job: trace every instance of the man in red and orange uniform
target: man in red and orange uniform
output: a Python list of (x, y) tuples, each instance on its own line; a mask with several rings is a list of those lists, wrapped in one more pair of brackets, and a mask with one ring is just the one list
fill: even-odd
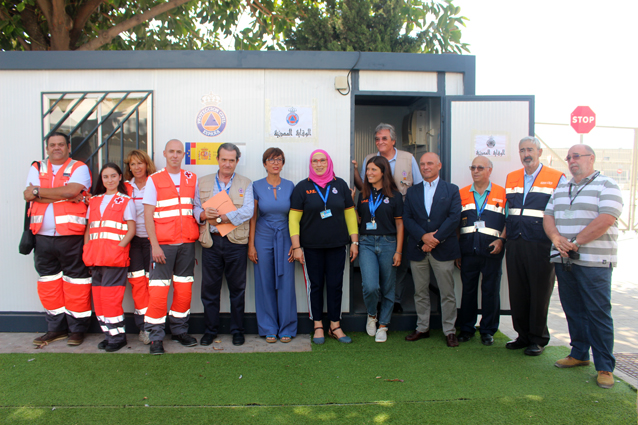
[(479, 156), (474, 159), (470, 168), (473, 184), (460, 189), (462, 207), (459, 242), (462, 258), (455, 261), (460, 269), (463, 286), (462, 301), (458, 316), (457, 323), (460, 327), (459, 342), (468, 342), (474, 335), (476, 330), (478, 299), (479, 276), (482, 275), (481, 288), (481, 304), (482, 316), (479, 329), (482, 344), (490, 346), (494, 343), (493, 337), (499, 326), (500, 292), (505, 235), (506, 201), (505, 189), (491, 182), (490, 178), (493, 168), (492, 162), (484, 156)]
[(194, 203), (195, 195), (198, 191), (196, 174), (180, 169), (185, 155), (183, 143), (178, 140), (170, 140), (166, 145), (163, 154), (166, 159), (166, 168), (159, 171), (148, 178), (143, 200), (145, 223), (152, 250), (152, 263), (149, 275), (149, 304), (145, 317), (145, 330), (149, 331), (151, 343), (150, 354), (164, 354), (163, 339), (165, 335), (166, 310), (168, 293), (172, 280), (174, 289), (172, 303), (168, 316), (173, 340), (177, 341), (185, 346), (193, 346), (197, 344), (197, 340), (187, 333), (191, 299), (195, 257), (195, 249), (194, 242), (198, 240), (199, 229), (193, 214), (200, 214), (202, 209), (194, 211)]
[(33, 340), (33, 344), (40, 345), (69, 337), (66, 344), (74, 346), (80, 345), (89, 326), (91, 315), (90, 293), (91, 289), (91, 280), (89, 271), (82, 260), (83, 239), (86, 226), (86, 206), (83, 202), (83, 192), (91, 187), (91, 176), (88, 168), (84, 163), (70, 159), (70, 140), (66, 134), (54, 132), (47, 137), (46, 149), (48, 159), (33, 164), (30, 169), (23, 198), (31, 204), (29, 212), (31, 229), (36, 238), (36, 246), (34, 256), (35, 267), (40, 277), (38, 281), (38, 294), (45, 310), (48, 327), (47, 333)]
[(547, 323), (548, 308), (555, 281), (554, 267), (549, 261), (551, 242), (545, 234), (543, 227), (543, 219), (546, 206), (558, 184), (566, 182), (564, 174), (540, 163), (542, 152), (539, 139), (530, 136), (522, 139), (519, 143), (519, 155), (524, 168), (508, 174), (506, 184), (506, 191), (508, 214), (506, 221), (507, 231), (507, 244), (506, 261), (513, 326), (518, 335), (517, 339), (506, 343), (506, 349), (525, 349), (524, 354), (532, 356), (541, 355), (550, 338)]

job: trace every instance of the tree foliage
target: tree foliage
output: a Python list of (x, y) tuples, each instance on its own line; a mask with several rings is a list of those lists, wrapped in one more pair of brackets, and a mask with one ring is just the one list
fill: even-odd
[(401, 52), (412, 53), (456, 53), (469, 52), (468, 44), (461, 42), (461, 26), (465, 26), (466, 17), (460, 16), (460, 7), (454, 6), (451, 1), (391, 0), (329, 0), (324, 3), (314, 3), (304, 6), (302, 15), (306, 17), (296, 26), (287, 30), (285, 44), (289, 49), (302, 50), (355, 51)]
[(453, 6), (451, 1), (409, 0), (331, 0), (319, 2), (308, 0), (15, 0), (0, 0), (0, 50), (87, 50), (222, 49), (222, 40), (232, 37), (236, 50), (285, 49), (312, 50), (348, 50), (414, 52), (455, 52), (468, 51), (467, 44), (461, 43), (459, 26), (463, 25), (466, 18), (459, 16), (460, 8)]

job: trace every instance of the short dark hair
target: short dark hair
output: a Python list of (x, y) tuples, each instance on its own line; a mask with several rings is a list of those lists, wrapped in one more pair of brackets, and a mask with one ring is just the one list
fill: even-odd
[(223, 149), (224, 150), (230, 151), (234, 150), (236, 153), (236, 160), (238, 161), (241, 156), (241, 152), (238, 147), (234, 144), (230, 143), (224, 143), (219, 146), (219, 147), (217, 151), (217, 158), (219, 158), (220, 151)]
[(48, 146), (50, 138), (53, 137), (59, 136), (64, 138), (66, 141), (67, 145), (69, 145), (71, 143), (69, 135), (59, 132), (56, 131), (48, 135), (46, 142), (46, 146)]
[(282, 157), (282, 164), (285, 164), (285, 157), (284, 153), (280, 148), (274, 147), (270, 147), (264, 152), (262, 160), (264, 165), (268, 159), (273, 158), (280, 156)]
[(96, 181), (94, 190), (93, 195), (100, 195), (106, 193), (106, 189), (102, 181), (101, 175), (104, 170), (108, 168), (114, 169), (122, 178), (119, 183), (117, 188), (119, 193), (127, 194), (127, 189), (124, 183), (123, 175), (121, 170), (119, 166), (112, 162), (107, 163), (101, 168)]

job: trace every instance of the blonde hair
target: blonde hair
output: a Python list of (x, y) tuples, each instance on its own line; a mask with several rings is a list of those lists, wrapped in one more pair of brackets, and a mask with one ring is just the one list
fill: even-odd
[(130, 151), (124, 161), (125, 167), (124, 176), (125, 180), (129, 181), (134, 177), (130, 169), (129, 162), (134, 158), (142, 162), (146, 162), (146, 172), (148, 176), (156, 172), (156, 168), (155, 165), (148, 154), (144, 151), (137, 149)]

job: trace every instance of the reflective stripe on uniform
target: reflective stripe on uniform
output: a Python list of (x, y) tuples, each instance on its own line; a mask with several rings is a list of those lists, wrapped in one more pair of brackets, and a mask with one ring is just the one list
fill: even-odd
[(90, 228), (103, 227), (108, 227), (124, 231), (128, 231), (128, 225), (125, 223), (120, 223), (115, 221), (109, 220), (105, 220), (103, 221), (95, 221), (90, 223)]
[(542, 193), (548, 195), (552, 195), (554, 191), (554, 188), (546, 187), (542, 187), (532, 186), (529, 192), (528, 193), (534, 192), (535, 193)]
[(188, 215), (192, 217), (193, 213), (192, 209), (174, 209), (176, 210), (162, 211), (155, 211), (154, 214), (154, 218), (158, 219), (161, 218), (165, 218), (176, 217), (182, 215)]
[(117, 328), (113, 328), (108, 330), (109, 334), (112, 335), (124, 334), (125, 332), (125, 328), (123, 327), (119, 327)]
[(67, 309), (68, 314), (76, 318), (85, 318), (90, 317), (92, 313), (91, 310), (86, 311), (82, 312), (75, 312), (68, 310)]
[(187, 318), (190, 313), (190, 309), (185, 312), (178, 312), (171, 310), (169, 311), (169, 315), (170, 315), (177, 318)]
[(149, 280), (149, 286), (157, 286), (161, 287), (166, 286), (170, 286), (171, 282), (171, 279), (152, 279), (154, 280)]
[(124, 316), (122, 315), (118, 316), (112, 317), (104, 317), (104, 323), (119, 323), (124, 321)]
[(59, 273), (55, 275), (45, 276), (39, 276), (41, 277), (37, 280), (40, 282), (49, 282), (57, 280), (61, 278), (63, 278), (63, 272), (59, 272)]
[(175, 282), (184, 283), (194, 282), (194, 277), (192, 276), (178, 276), (174, 275), (173, 277), (173, 281)]
[(534, 217), (543, 218), (544, 214), (544, 212), (539, 210), (529, 209), (524, 209), (522, 213), (521, 214), (521, 209), (516, 208), (513, 208), (509, 209), (509, 214), (515, 216), (521, 215)]
[(145, 272), (144, 270), (140, 270), (138, 271), (130, 272), (127, 274), (127, 278), (129, 279), (141, 277), (145, 276)]
[(89, 235), (89, 240), (106, 239), (104, 240), (122, 241), (126, 235), (122, 235), (110, 232), (100, 232), (98, 233), (93, 233)]
[(156, 204), (156, 208), (163, 208), (178, 205), (180, 204), (180, 199), (178, 198), (169, 198), (171, 199), (159, 200), (158, 200)]
[(61, 216), (56, 216), (55, 219), (55, 223), (58, 224), (62, 224), (73, 223), (77, 224), (86, 225), (87, 220), (85, 217), (81, 217), (72, 215), (63, 215)]
[(166, 316), (164, 316), (160, 318), (152, 318), (147, 315), (144, 319), (145, 323), (156, 324), (164, 324), (166, 320)]
[(476, 232), (496, 237), (500, 237), (500, 232), (496, 230), (488, 228), (478, 228), (478, 229), (473, 226), (472, 226), (461, 227), (460, 232), (462, 234), (472, 233)]
[(475, 210), (476, 208), (476, 207), (475, 203), (471, 203), (462, 207), (462, 212), (464, 211), (471, 210)]
[(516, 187), (512, 188), (506, 188), (506, 194), (509, 194), (524, 193), (524, 187)]
[(139, 315), (145, 315), (148, 308), (147, 306), (146, 308), (140, 309), (136, 309), (134, 310), (134, 314)]
[(62, 307), (57, 309), (51, 310), (47, 310), (47, 313), (52, 315), (56, 315), (66, 313), (67, 311), (65, 307)]
[(107, 326), (103, 325), (100, 326), (102, 331), (104, 332), (108, 332), (109, 330)]
[(40, 223), (44, 222), (43, 221), (44, 216), (34, 216), (30, 217), (30, 223), (35, 224)]
[(91, 277), (85, 278), (72, 278), (64, 275), (63, 280), (66, 282), (74, 284), (90, 284), (92, 283), (92, 279)]
[(71, 160), (66, 168), (65, 167), (64, 174), (66, 176), (70, 176), (72, 171), (73, 166), (78, 162), (75, 160)]
[(494, 205), (489, 205), (489, 204), (485, 206), (485, 210), (488, 210), (496, 213), (503, 214), (504, 214), (504, 208), (502, 207), (497, 207)]

